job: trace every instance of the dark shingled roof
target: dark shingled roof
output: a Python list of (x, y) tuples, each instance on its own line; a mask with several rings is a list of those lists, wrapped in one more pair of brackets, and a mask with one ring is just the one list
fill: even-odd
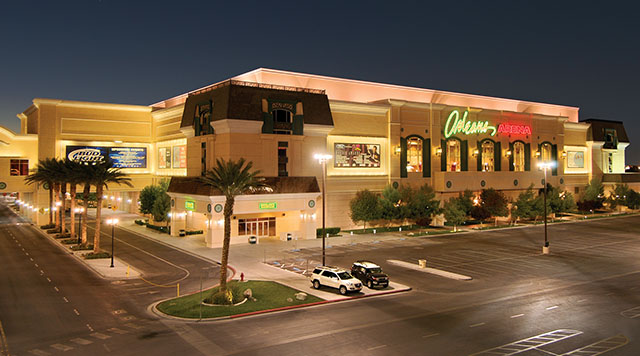
[(227, 81), (211, 89), (190, 94), (186, 100), (182, 118), (181, 127), (188, 127), (193, 125), (194, 112), (197, 105), (212, 100), (213, 106), (212, 121), (227, 119), (234, 119), (258, 121), (262, 121), (262, 99), (302, 102), (305, 124), (334, 125), (329, 105), (328, 97), (322, 91), (299, 88), (296, 92), (295, 88), (279, 89), (266, 88), (258, 85), (252, 86), (245, 82)]
[(605, 141), (605, 129), (615, 129), (617, 136), (619, 142), (630, 142), (627, 135), (626, 131), (622, 122), (618, 121), (613, 121), (597, 119), (588, 119), (581, 122), (592, 124), (588, 130), (587, 135), (587, 140), (592, 141)]
[[(321, 193), (317, 182), (316, 177), (263, 177), (265, 182), (271, 189), (258, 191), (250, 194), (276, 194), (299, 193)], [(213, 196), (219, 196), (223, 194), (220, 191), (205, 184), (200, 180), (200, 177), (172, 177), (169, 185), (168, 192), (190, 195)]]

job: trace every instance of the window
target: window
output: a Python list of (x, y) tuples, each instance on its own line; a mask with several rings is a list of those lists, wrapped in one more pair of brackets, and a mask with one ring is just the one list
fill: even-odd
[(553, 160), (552, 155), (552, 148), (551, 144), (547, 143), (543, 143), (540, 147), (540, 160), (543, 162), (550, 162)]
[(213, 129), (210, 124), (211, 124), (211, 120), (212, 102), (207, 102), (196, 105), (194, 115), (194, 135), (197, 136), (205, 135), (213, 133)]
[(332, 272), (325, 270), (324, 272), (323, 270), (322, 276), (329, 278), (337, 278), (336, 274)]
[(276, 217), (267, 217), (265, 218), (260, 218), (238, 219), (238, 235), (241, 236), (249, 235), (262, 236), (276, 236)]
[(423, 155), (422, 151), (423, 149), (422, 144), (423, 140), (419, 138), (415, 137), (407, 138), (407, 172), (422, 172), (423, 167), (422, 156)]
[(609, 128), (605, 129), (604, 139), (605, 143), (604, 142), (603, 148), (617, 149), (617, 143), (618, 145), (617, 133), (615, 129), (607, 129)]
[(520, 142), (515, 142), (513, 145), (513, 153), (512, 151), (513, 159), (514, 171), (519, 171), (517, 172), (525, 171), (525, 147), (524, 143)]
[(288, 142), (278, 142), (278, 176), (283, 177), (289, 176), (288, 175), (287, 167), (288, 159), (287, 154)]
[(281, 134), (292, 135), (292, 113), (287, 110), (278, 109), (272, 111), (274, 122), (274, 129), (273, 134)]
[(201, 142), (201, 173), (203, 176), (205, 175), (207, 170), (207, 166), (206, 161), (207, 163), (207, 157), (206, 142)]
[(461, 165), (460, 161), (461, 153), (461, 145), (460, 141), (451, 139), (447, 141), (446, 146), (446, 155), (447, 171), (454, 172), (461, 171)]
[(494, 163), (495, 154), (494, 151), (494, 143), (486, 139), (481, 145), (481, 152), (482, 172), (491, 172), (495, 170)]
[(10, 175), (13, 176), (25, 176), (29, 174), (28, 161), (29, 160), (11, 159), (10, 162)]
[(613, 173), (614, 169), (613, 168), (613, 161), (614, 161), (612, 152), (607, 152), (607, 156), (606, 167), (607, 172), (605, 173)]

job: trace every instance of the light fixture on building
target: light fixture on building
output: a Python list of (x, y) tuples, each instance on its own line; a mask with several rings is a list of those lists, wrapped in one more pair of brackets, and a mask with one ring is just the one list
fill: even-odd
[(562, 151), (561, 157), (562, 156), (564, 158), (568, 157), (567, 156), (567, 152), (566, 151)]
[(538, 149), (535, 153), (536, 158), (537, 157), (540, 157), (541, 155), (540, 149), (539, 151)]
[(512, 152), (511, 150), (510, 150), (506, 150), (505, 153), (505, 157), (509, 158), (510, 156), (511, 158)]
[(402, 150), (401, 146), (400, 145), (396, 145), (398, 146), (395, 146), (394, 150), (394, 154), (397, 155), (401, 154)]
[(472, 151), (472, 155), (473, 157), (477, 157), (479, 155), (479, 151), (477, 148)]
[(115, 140), (114, 143), (119, 144), (123, 143), (123, 141), (121, 140)]
[(442, 148), (441, 147), (437, 147), (435, 150), (435, 154), (438, 156), (441, 156), (442, 152)]

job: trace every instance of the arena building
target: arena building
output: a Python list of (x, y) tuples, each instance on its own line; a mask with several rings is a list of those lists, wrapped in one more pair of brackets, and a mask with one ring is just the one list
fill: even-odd
[(392, 85), (266, 69), (259, 69), (147, 106), (95, 103), (35, 98), (32, 105), (19, 115), (21, 129), (19, 135), (0, 127), (0, 190), (7, 195), (18, 195), (32, 207), (22, 212), (40, 224), (47, 222), (48, 187), (25, 185), (23, 179), (39, 160), (50, 157), (92, 160), (99, 156), (109, 156), (132, 178), (133, 186), (110, 186), (104, 206), (130, 212), (138, 211), (137, 201), (141, 188), (170, 177), (172, 235), (177, 236), (180, 230), (203, 230), (207, 246), (219, 246), (222, 239), (222, 211), (224, 196), (199, 182), (197, 177), (212, 167), (217, 159), (248, 159), (266, 178), (272, 190), (237, 197), (232, 224), (232, 242), (246, 243), (248, 235), (263, 238), (314, 238), (321, 219), (323, 166), (313, 156), (327, 153), (333, 157), (326, 162), (326, 226), (350, 227), (349, 202), (358, 190), (381, 191), (387, 184), (431, 185), (443, 201), (466, 189), (477, 191), (491, 187), (514, 197), (530, 186), (542, 188), (544, 172), (537, 168), (539, 162), (551, 162), (554, 166), (548, 173), (547, 181), (579, 196), (594, 175), (610, 185), (621, 182), (640, 186), (638, 176), (625, 173), (625, 149), (630, 143), (622, 123), (595, 119), (579, 121), (578, 107), (564, 106)]

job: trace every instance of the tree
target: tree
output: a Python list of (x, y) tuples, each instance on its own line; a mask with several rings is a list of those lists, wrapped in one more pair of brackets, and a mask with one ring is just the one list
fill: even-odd
[(104, 187), (108, 188), (108, 184), (112, 183), (129, 185), (131, 187), (132, 185), (129, 178), (119, 168), (115, 168), (115, 164), (112, 160), (108, 159), (95, 165), (87, 166), (92, 168), (93, 172), (93, 176), (91, 182), (96, 188), (97, 203), (96, 212), (96, 222), (94, 240), (94, 253), (98, 253), (100, 245), (101, 223), (101, 212)]
[(604, 200), (604, 187), (600, 179), (595, 176), (589, 183), (586, 187), (583, 199), (578, 205), (580, 210), (587, 211), (602, 208)]
[(533, 188), (532, 184), (526, 191), (519, 194), (517, 199), (512, 210), (512, 216), (516, 218), (525, 219), (529, 219), (537, 217), (537, 212), (535, 208), (535, 200)]
[(227, 288), (227, 270), (231, 230), (231, 218), (236, 196), (262, 189), (267, 187), (263, 179), (257, 177), (260, 171), (252, 171), (252, 162), (245, 163), (245, 159), (241, 157), (238, 161), (230, 160), (217, 159), (216, 164), (211, 170), (207, 171), (201, 179), (204, 184), (211, 186), (220, 191), (225, 197), (225, 203), (223, 211), (224, 219), (224, 233), (220, 273), (220, 285), (219, 290), (225, 297), (224, 299), (231, 303), (231, 296)]
[(364, 226), (363, 227), (366, 231), (366, 224), (371, 221), (379, 219), (381, 215), (380, 204), (378, 199), (378, 195), (366, 189), (357, 192), (355, 197), (350, 202), (351, 219), (355, 223), (362, 221)]
[(379, 198), (380, 202), (381, 214), (381, 218), (390, 222), (397, 219), (401, 218), (401, 207), (403, 203), (401, 199), (401, 195), (398, 189), (394, 188), (390, 185), (387, 185), (383, 190), (381, 195)]
[(626, 198), (629, 193), (629, 186), (626, 184), (616, 184), (613, 191), (609, 191), (609, 196), (605, 199), (611, 209), (615, 209), (619, 205), (625, 205), (626, 201)]
[(478, 206), (473, 206), (470, 213), (471, 217), (482, 222), (488, 219), (492, 216), (488, 209), (485, 207), (481, 205), (476, 205)]
[(500, 216), (504, 216), (508, 215), (507, 203), (507, 199), (503, 193), (492, 188), (487, 189), (483, 189), (480, 196), (481, 200), (481, 205), (488, 211), (491, 216), (495, 217), (495, 224), (497, 227), (497, 218)]
[(547, 187), (547, 198), (550, 210), (553, 213), (561, 213), (573, 210), (575, 209), (575, 202), (571, 193), (566, 191), (561, 191), (559, 187), (554, 187), (549, 184)]
[(152, 209), (152, 213), (155, 221), (163, 222), (161, 221), (167, 221), (168, 214), (171, 208), (171, 198), (164, 191), (160, 191), (155, 201)]
[(632, 189), (630, 189), (627, 195), (627, 197), (625, 203), (628, 208), (633, 209), (639, 209), (640, 207), (640, 193), (637, 192)]
[(55, 159), (51, 158), (47, 158), (47, 159), (39, 161), (35, 169), (33, 169), (31, 174), (30, 174), (25, 178), (25, 182), (30, 185), (34, 183), (40, 184), (48, 186), (49, 194), (49, 225), (53, 224), (53, 198), (54, 193), (53, 189), (54, 181), (54, 171), (56, 164)]
[(415, 190), (410, 188), (401, 190), (401, 201), (405, 203), (401, 212), (403, 218), (412, 219), (415, 223), (422, 222), (420, 225), (427, 225), (423, 222), (429, 221), (432, 216), (440, 211), (440, 201), (435, 198), (435, 192), (429, 185), (425, 184)]
[(146, 186), (141, 190), (139, 199), (140, 203), (139, 211), (143, 214), (152, 214), (153, 207), (155, 202), (161, 191), (160, 187), (155, 185)]
[(67, 180), (70, 186), (70, 196), (71, 200), (70, 211), (70, 233), (72, 237), (80, 236), (80, 232), (75, 230), (75, 210), (77, 203), (77, 185), (83, 183), (85, 179), (85, 174), (82, 173), (84, 169), (83, 164), (76, 161), (65, 159), (64, 162), (64, 169)]
[(474, 198), (475, 198), (474, 194), (471, 190), (467, 189), (462, 193), (459, 193), (457, 200), (459, 206), (467, 216), (469, 216), (474, 205)]
[(456, 198), (452, 198), (445, 204), (444, 211), (444, 216), (447, 222), (453, 224), (455, 233), (457, 230), (457, 226), (463, 224), (466, 219), (466, 215), (463, 209), (460, 205), (460, 201)]

